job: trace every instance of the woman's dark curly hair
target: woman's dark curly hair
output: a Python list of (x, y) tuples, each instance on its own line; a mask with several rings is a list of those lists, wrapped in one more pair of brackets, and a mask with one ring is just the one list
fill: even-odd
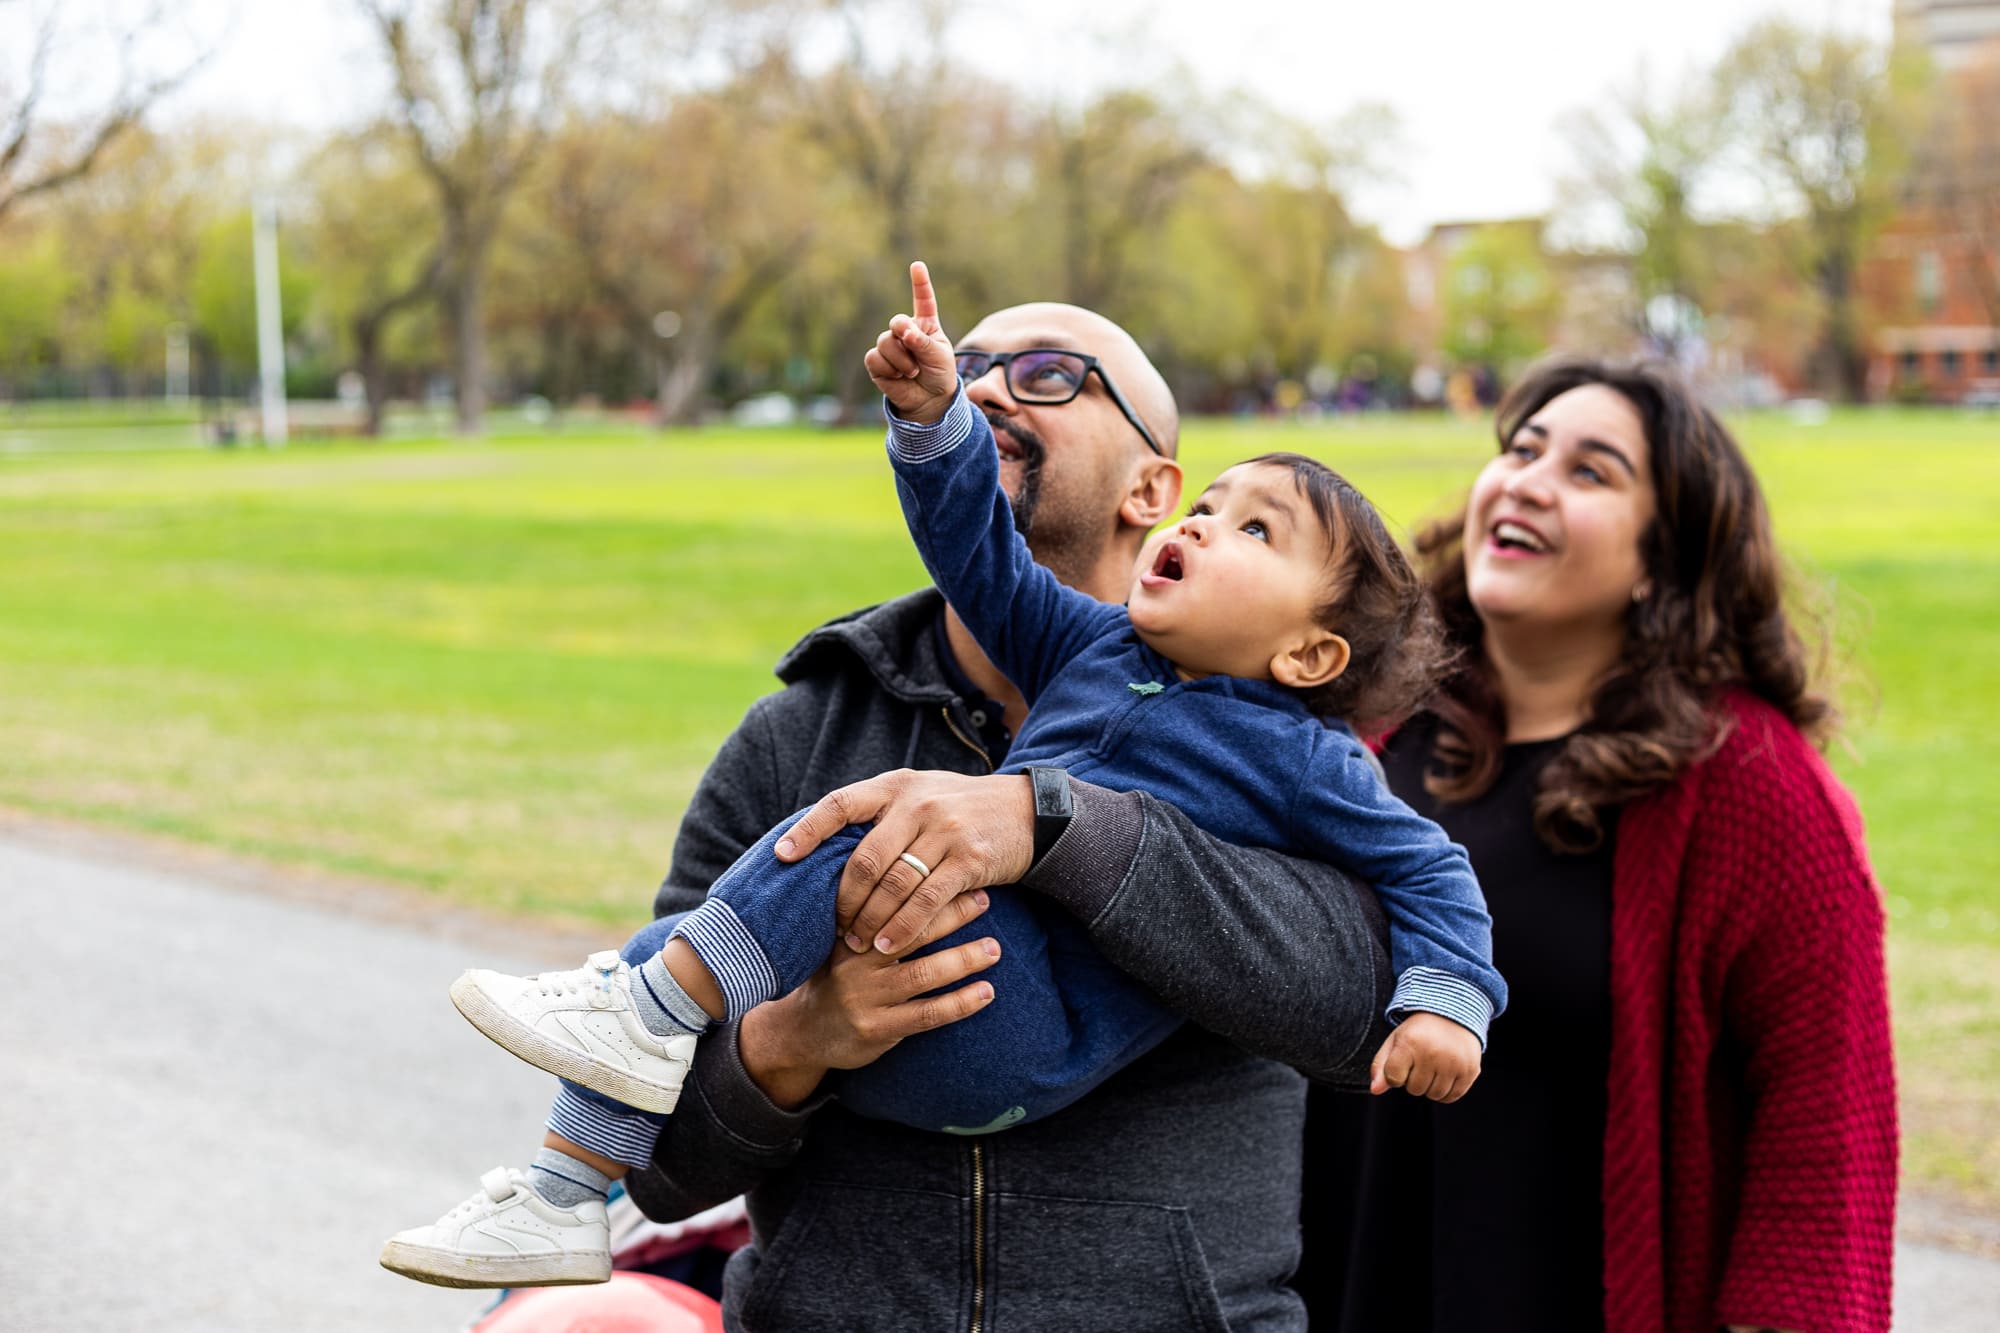
[[(1622, 364), (1563, 358), (1539, 365), (1511, 390), (1497, 411), (1496, 428), (1502, 450), (1534, 412), (1572, 388), (1602, 384), (1630, 400), (1644, 424), (1657, 514), (1640, 539), (1640, 556), (1651, 591), (1629, 608), (1623, 657), (1592, 694), (1586, 720), (1542, 770), (1534, 806), (1534, 829), (1545, 844), (1560, 853), (1587, 853), (1603, 842), (1602, 813), (1669, 784), (1716, 748), (1725, 735), (1714, 701), (1725, 688), (1742, 688), (1773, 704), (1812, 740), (1824, 743), (1838, 722), (1835, 707), (1813, 684), (1811, 667), (1823, 654), (1827, 632), (1814, 616), (1799, 616), (1814, 644), (1813, 654), (1786, 607), (1786, 574), (1761, 490), (1737, 442), (1673, 369), (1657, 362)], [(1482, 624), (1469, 598), (1463, 551), (1464, 509), (1418, 536), (1417, 554), (1460, 664), (1430, 704), (1440, 722), (1426, 787), (1443, 802), (1465, 802), (1489, 790), (1498, 773), (1505, 736), (1504, 711), (1482, 651)]]
[(1286, 470), (1329, 540), (1329, 577), (1314, 619), (1346, 640), (1351, 654), (1347, 668), (1333, 680), (1304, 693), (1306, 705), (1317, 716), (1344, 720), (1365, 737), (1389, 729), (1423, 707), (1454, 658), (1426, 587), (1372, 504), (1337, 472), (1316, 459), (1293, 453), (1270, 453), (1243, 464)]

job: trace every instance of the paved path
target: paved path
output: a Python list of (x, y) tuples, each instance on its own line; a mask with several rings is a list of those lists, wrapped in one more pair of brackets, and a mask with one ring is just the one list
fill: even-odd
[(428, 1221), (474, 1190), (480, 1172), (500, 1162), (523, 1163), (536, 1146), (552, 1080), (493, 1046), (456, 1014), (445, 993), (451, 979), (472, 961), (527, 971), (571, 960), (490, 952), (428, 932), (269, 896), (101, 864), (0, 841), (0, 1064), (0, 1329), (93, 1331), (446, 1330), (460, 1328), (489, 1303), (486, 1295), (422, 1286), (379, 1269), (376, 1254), (390, 1231)]
[[(0, 1331), (264, 1333), (268, 1330), (456, 1330), (480, 1311), (485, 1297), (416, 1285), (379, 1270), (375, 1256), (388, 1231), (425, 1221), (472, 1191), (480, 1170), (525, 1159), (536, 1140), (550, 1082), (473, 1033), (444, 996), (450, 979), (471, 961), (526, 971), (574, 961), (573, 939), (533, 951), (468, 940), (436, 921), (422, 925), (208, 883), (212, 877), (121, 867), (31, 840), (0, 839), (0, 1088)], [(1899, 1247), (1897, 1333), (1986, 1333), (2000, 1325), (2000, 1261), (1921, 1244)]]

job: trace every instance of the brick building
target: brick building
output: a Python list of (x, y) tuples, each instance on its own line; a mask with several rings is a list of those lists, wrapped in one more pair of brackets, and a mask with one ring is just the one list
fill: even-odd
[(1985, 402), (2000, 394), (2000, 330), (1982, 292), (1985, 280), (1980, 266), (1990, 262), (1982, 247), (1950, 220), (1928, 210), (1910, 209), (1899, 215), (1878, 238), (1860, 275), (1862, 298), (1878, 320), (1871, 339), (1868, 381), (1870, 398), (1958, 403), (1969, 396)]
[(1893, 25), (1898, 40), (1925, 46), (1937, 67), (1947, 71), (1958, 69), (1978, 58), (1981, 48), (2000, 39), (2000, 0), (1896, 0), (1893, 11)]
[(1898, 39), (1925, 47), (1942, 77), (1934, 117), (1920, 141), (1901, 209), (1879, 236), (1857, 278), (1872, 328), (1868, 380), (1871, 398), (1940, 402), (2000, 402), (2000, 127), (2000, 0), (1899, 0), (1895, 14)]

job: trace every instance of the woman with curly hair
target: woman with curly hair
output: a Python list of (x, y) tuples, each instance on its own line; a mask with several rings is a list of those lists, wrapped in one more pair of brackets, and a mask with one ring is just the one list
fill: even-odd
[(1670, 371), (1563, 360), (1534, 370), (1499, 408), (1499, 455), (1482, 470), (1462, 512), (1425, 533), (1417, 545), (1449, 632), (1464, 655), (1426, 713), (1392, 735), (1383, 754), (1392, 789), (1466, 845), (1494, 917), (1495, 960), (1513, 992), (1476, 1088), (1459, 1104), (1315, 1095), (1308, 1127), (1303, 1288), (1317, 1329), (1712, 1331), (1717, 1329), (1882, 1330), (1889, 1322), (1897, 1137), (1880, 906), (1854, 805), (1818, 755), (1837, 718), (1811, 681), (1801, 619), (1787, 609), (1783, 571), (1762, 494), (1735, 440)]

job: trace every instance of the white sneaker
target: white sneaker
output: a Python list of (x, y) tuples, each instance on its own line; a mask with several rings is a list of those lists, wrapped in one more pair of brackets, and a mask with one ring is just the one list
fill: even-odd
[(399, 1232), (385, 1244), (379, 1263), (385, 1268), (423, 1282), (455, 1288), (491, 1288), (570, 1285), (606, 1282), (612, 1271), (606, 1205), (593, 1199), (567, 1210), (548, 1203), (533, 1190), (520, 1169), (496, 1168), (481, 1177), (481, 1190), (430, 1225)]
[(451, 986), (451, 998), (461, 1013), (484, 1034), (530, 1064), (637, 1109), (662, 1113), (673, 1111), (696, 1047), (695, 1033), (655, 1036), (641, 1023), (632, 1004), (630, 967), (613, 950), (591, 954), (586, 967), (521, 978), (488, 970), (468, 970)]

